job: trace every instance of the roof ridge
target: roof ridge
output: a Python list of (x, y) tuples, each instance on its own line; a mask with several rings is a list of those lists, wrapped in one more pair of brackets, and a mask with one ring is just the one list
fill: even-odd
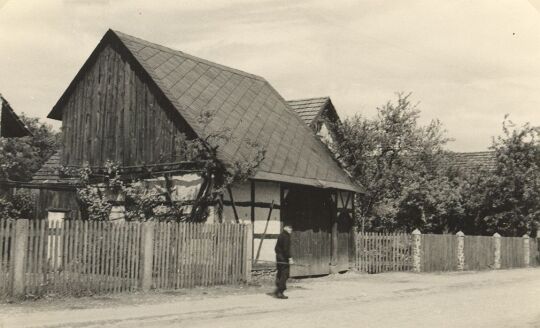
[(489, 150), (485, 151), (481, 151), (463, 152), (453, 151), (449, 151), (449, 153), (454, 154), (465, 154), (469, 155), (474, 154), (490, 154), (494, 153), (494, 151), (490, 151)]
[(327, 100), (331, 98), (328, 96), (323, 96), (321, 97), (315, 97), (307, 98), (297, 99), (285, 100), (288, 102), (300, 102), (316, 100)]
[(221, 69), (229, 71), (229, 72), (243, 76), (252, 78), (263, 81), (266, 81), (266, 79), (260, 76), (227, 66), (214, 62), (207, 60), (203, 58), (192, 55), (179, 50), (173, 49), (162, 45), (133, 36), (120, 31), (111, 29), (119, 38), (125, 37), (149, 47), (184, 57), (184, 58), (192, 60), (198, 63), (201, 63), (220, 68)]

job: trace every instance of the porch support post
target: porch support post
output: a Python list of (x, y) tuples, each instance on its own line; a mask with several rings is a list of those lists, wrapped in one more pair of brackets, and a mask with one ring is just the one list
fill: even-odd
[(331, 250), (331, 254), (330, 273), (339, 273), (338, 266), (338, 222), (337, 218), (338, 204), (338, 196), (336, 191), (335, 196), (335, 200), (333, 203), (332, 226), (331, 235), (331, 243), (332, 245)]

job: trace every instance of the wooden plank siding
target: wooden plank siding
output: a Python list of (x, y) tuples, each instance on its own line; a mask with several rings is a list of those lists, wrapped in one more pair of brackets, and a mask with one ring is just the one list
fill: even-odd
[(35, 216), (36, 219), (46, 219), (47, 217), (48, 211), (66, 211), (66, 217), (73, 219), (79, 219), (80, 215), (79, 204), (78, 206), (76, 191), (66, 190), (56, 190), (40, 189), (38, 190), (32, 190), (32, 193), (36, 195)]
[(178, 120), (173, 118), (171, 113), (148, 84), (142, 74), (129, 64), (119, 47), (110, 44), (105, 46), (90, 67), (75, 85), (72, 92), (63, 104), (62, 114), (63, 134), (63, 164), (77, 166), (87, 163), (92, 166), (103, 166), (106, 161), (110, 160), (126, 166), (158, 163), (164, 160), (169, 162), (175, 151), (175, 141), (182, 131), (188, 131), (186, 126), (181, 126)]

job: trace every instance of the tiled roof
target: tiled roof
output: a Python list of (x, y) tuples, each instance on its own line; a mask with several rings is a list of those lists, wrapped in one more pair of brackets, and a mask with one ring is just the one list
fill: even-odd
[(482, 152), (452, 152), (448, 153), (448, 164), (450, 167), (465, 171), (471, 171), (481, 169), (485, 169), (490, 170), (494, 169), (496, 163), (496, 159), (494, 151), (484, 151)]
[(31, 136), (32, 134), (25, 125), (16, 114), (11, 107), (7, 100), (0, 94), (0, 105), (1, 109), (0, 118), (0, 137), (18, 137)]
[(330, 99), (329, 97), (320, 97), (318, 98), (314, 98), (294, 100), (288, 100), (287, 102), (291, 108), (295, 110), (296, 112), (302, 119), (307, 125), (311, 125), (324, 109), (328, 103)]
[(32, 183), (54, 184), (58, 183), (65, 184), (75, 180), (72, 178), (60, 177), (61, 161), (61, 153), (62, 152), (58, 151), (51, 156), (34, 175), (32, 178)]
[[(231, 131), (231, 138), (218, 148), (218, 158), (227, 165), (250, 157), (250, 142), (255, 142), (265, 148), (266, 154), (254, 178), (350, 190), (359, 190), (333, 158), (326, 146), (316, 138), (314, 133), (289, 106), (281, 96), (266, 80), (261, 77), (217, 64), (131, 36), (115, 31), (109, 30), (103, 40), (117, 40), (124, 45), (169, 101), (195, 132), (200, 136), (225, 129)], [(212, 113), (212, 120), (204, 127), (198, 119), (205, 112)], [(49, 117), (58, 117), (56, 105)]]

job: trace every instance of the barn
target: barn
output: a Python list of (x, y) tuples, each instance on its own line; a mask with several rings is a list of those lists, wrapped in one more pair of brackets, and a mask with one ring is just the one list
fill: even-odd
[[(329, 98), (321, 103), (303, 101), (321, 111), (311, 118), (315, 124), (307, 123), (301, 101), (288, 102), (262, 77), (218, 64), (109, 29), (52, 109), (48, 117), (62, 122), (63, 149), (53, 156), (34, 177), (33, 184), (38, 192), (37, 217), (59, 218), (80, 216), (73, 187), (58, 171), (61, 166), (79, 167), (83, 165), (102, 168), (106, 161), (113, 161), (124, 167), (156, 166), (155, 174), (159, 174), (165, 156), (174, 152), (175, 143), (181, 134), (194, 138), (225, 129), (230, 132), (230, 137), (217, 148), (217, 160), (226, 166), (249, 157), (249, 144), (254, 142), (264, 147), (265, 157), (248, 181), (235, 184), (223, 193), (222, 200), (207, 222), (234, 221), (253, 225), (252, 253), (255, 266), (274, 261), (274, 244), (282, 225), (287, 222), (293, 225), (293, 254), (298, 265), (292, 272), (293, 276), (325, 274), (348, 269), (349, 234), (353, 207), (353, 194), (360, 191), (317, 135), (323, 125), (321, 118), (331, 104)], [(203, 125), (198, 118), (205, 112), (211, 113), (210, 120)], [(178, 183), (182, 183), (183, 175), (173, 174)], [(168, 167), (162, 174), (172, 174)]]

